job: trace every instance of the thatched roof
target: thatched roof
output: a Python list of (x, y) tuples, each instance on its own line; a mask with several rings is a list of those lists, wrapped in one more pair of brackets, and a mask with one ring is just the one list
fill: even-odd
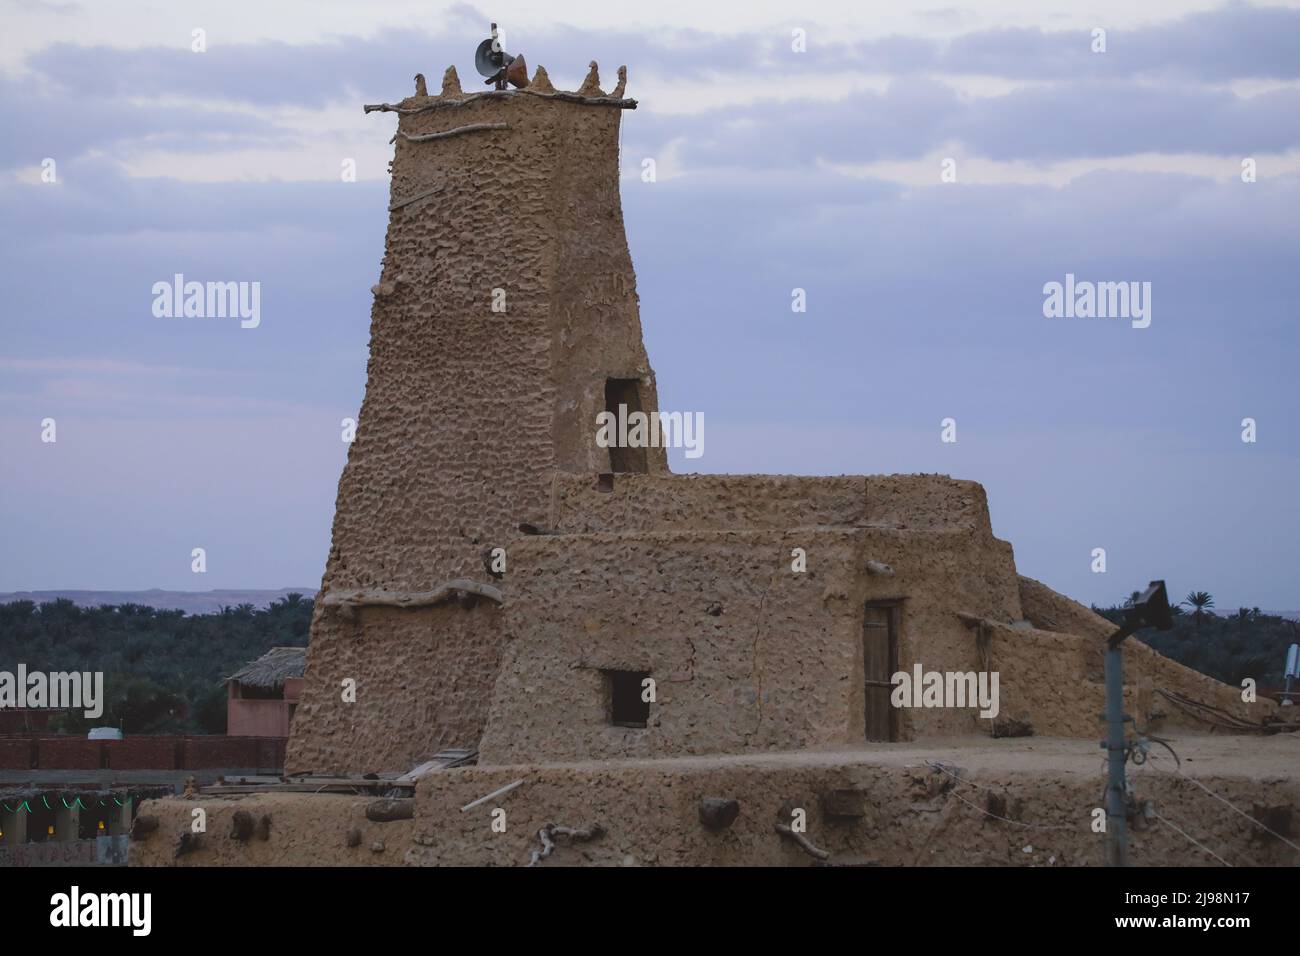
[(228, 680), (238, 681), (242, 685), (267, 689), (276, 689), (282, 687), (287, 679), (303, 677), (305, 670), (305, 647), (274, 647), (265, 654), (230, 676)]

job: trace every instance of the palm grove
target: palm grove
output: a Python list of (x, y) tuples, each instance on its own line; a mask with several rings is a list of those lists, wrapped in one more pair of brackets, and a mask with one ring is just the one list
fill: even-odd
[[(1264, 613), (1258, 608), (1240, 608), (1229, 614), (1217, 615), (1213, 596), (1208, 591), (1190, 591), (1182, 602), (1172, 607), (1174, 627), (1168, 632), (1144, 631), (1140, 636), (1143, 641), (1162, 654), (1228, 684), (1240, 687), (1242, 679), (1251, 678), (1261, 690), (1282, 686), (1287, 651), (1290, 644), (1300, 642), (1300, 625), (1290, 619)], [(1121, 621), (1126, 606), (1138, 597), (1136, 591), (1123, 606), (1092, 609), (1117, 624)]]
[(49, 729), (83, 733), (90, 725), (119, 727), (126, 733), (224, 733), (226, 728), (226, 692), (224, 679), (274, 646), (306, 646), (313, 602), (294, 592), (263, 609), (248, 604), (222, 608), (219, 613), (192, 615), (135, 604), (82, 608), (66, 598), (38, 605), (27, 599), (0, 605), (0, 669), (26, 664), (28, 671), (103, 671), (106, 700), (102, 717), (90, 723), (77, 711), (61, 714), (51, 721)]

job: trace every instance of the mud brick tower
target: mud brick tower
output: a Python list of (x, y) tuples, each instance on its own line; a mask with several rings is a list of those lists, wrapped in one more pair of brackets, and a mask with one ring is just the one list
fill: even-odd
[[(595, 65), (578, 92), (557, 93), (541, 68), (523, 89), (465, 94), (452, 68), (438, 96), (419, 95), (371, 109), (398, 113), (385, 258), (374, 293), (368, 382), (355, 440), (339, 485), (332, 543), (313, 620), (304, 696), (293, 722), (287, 769), (314, 773), (404, 771), (446, 747), (479, 748), (479, 775), (503, 765), (821, 750), (927, 737), (1027, 734), (1090, 738), (1102, 707), (1101, 618), (1016, 572), (1011, 546), (993, 535), (985, 492), (977, 483), (933, 475), (806, 477), (670, 475), (662, 449), (607, 449), (597, 446), (597, 414), (620, 406), (657, 413), (656, 381), (643, 346), (635, 282), (619, 198), (619, 126), (632, 101), (623, 98), (624, 70), (613, 93), (602, 92)], [(919, 666), (932, 670), (1000, 673), (1000, 715), (986, 720), (975, 708), (899, 709), (889, 705), (889, 675)], [(1234, 691), (1135, 644), (1126, 667), (1133, 711), (1146, 725), (1181, 719), (1158, 708), (1157, 688), (1236, 712), (1244, 706)], [(535, 813), (558, 812), (587, 799), (560, 788)], [(460, 845), (466, 859), (478, 859), (480, 835), (467, 830)], [(636, 694), (648, 678), (657, 689), (650, 703)]]
[[(385, 255), (372, 311), (368, 381), (358, 429), (340, 484), (323, 594), (376, 589), (406, 596), (466, 577), (493, 585), (483, 555), (499, 547), (509, 551), (521, 524), (544, 525), (551, 511), (555, 475), (610, 472), (609, 450), (597, 447), (592, 423), (609, 395), (656, 410), (655, 380), (642, 344), (635, 281), (623, 224), (618, 185), (618, 134), (623, 109), (636, 103), (601, 93), (594, 75), (579, 94), (555, 95), (541, 70), (527, 91), (464, 95), (452, 68), (440, 96), (414, 96), (400, 103)], [(447, 744), (478, 743), (505, 641), (501, 607), (484, 598), (470, 609), (453, 600), (400, 609), (374, 604), (318, 606), (312, 627), (306, 695), (295, 722), (289, 765), (340, 771), (399, 765)], [(665, 471), (663, 450), (647, 449), (634, 464), (649, 473)], [(356, 680), (357, 702), (342, 701), (342, 680)]]

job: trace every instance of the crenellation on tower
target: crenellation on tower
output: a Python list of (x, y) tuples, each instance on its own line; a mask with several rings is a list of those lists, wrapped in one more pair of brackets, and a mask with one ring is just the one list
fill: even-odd
[(458, 97), (462, 95), (462, 91), (457, 71), (454, 65), (451, 65), (446, 68), (442, 81), (441, 92), (441, 97)]
[(577, 91), (578, 95), (592, 97), (602, 97), (606, 95), (600, 87), (600, 83), (598, 65), (596, 61), (592, 60), (589, 64), (588, 72), (583, 82)]
[(536, 93), (553, 93), (557, 91), (550, 81), (549, 75), (544, 66), (538, 65), (533, 78), (529, 85), (529, 89)]

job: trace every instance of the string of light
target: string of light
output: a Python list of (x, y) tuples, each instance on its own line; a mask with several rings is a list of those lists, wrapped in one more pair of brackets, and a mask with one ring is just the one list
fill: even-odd
[[(8, 813), (33, 812), (28, 800), (24, 800), (17, 808), (10, 807), (7, 803), (0, 802), (0, 806)], [(62, 795), (60, 799), (65, 809), (71, 809), (75, 806), (89, 812), (91, 808), (85, 805), (80, 796), (75, 797), (73, 802), (69, 803)], [(129, 805), (133, 798), (129, 797), (125, 803), (116, 797), (112, 797), (113, 803), (119, 808)], [(57, 808), (51, 806), (46, 796), (42, 794), (41, 799), (46, 810), (53, 811)], [(108, 807), (105, 799), (99, 799), (97, 807)]]

